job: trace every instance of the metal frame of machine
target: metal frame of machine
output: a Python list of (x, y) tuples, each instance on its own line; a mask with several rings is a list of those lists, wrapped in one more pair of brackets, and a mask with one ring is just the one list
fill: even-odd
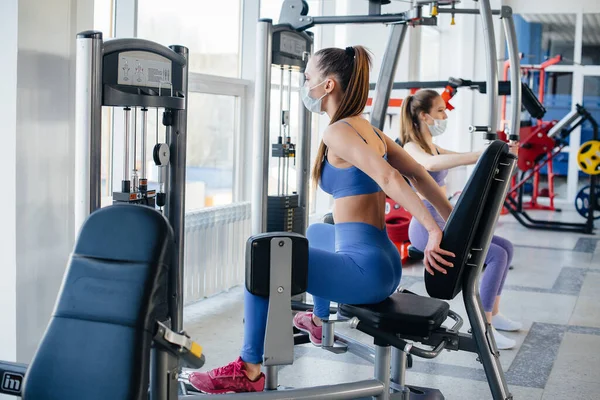
[[(120, 191), (113, 192), (113, 203), (143, 204), (147, 206), (164, 208), (164, 214), (174, 232), (175, 247), (170, 261), (169, 288), (169, 310), (170, 320), (160, 328), (166, 337), (179, 337), (183, 324), (183, 288), (185, 175), (186, 157), (188, 85), (188, 48), (178, 45), (167, 47), (142, 39), (115, 39), (104, 41), (100, 32), (86, 31), (77, 35), (76, 104), (76, 138), (75, 231), (78, 232), (84, 220), (101, 206), (100, 201), (102, 130), (101, 123), (102, 107), (120, 107), (124, 109), (124, 139), (123, 179)], [(153, 158), (158, 168), (160, 187), (157, 192), (148, 189), (145, 160), (147, 137), (148, 108), (156, 108), (156, 136), (158, 142), (159, 109), (163, 109), (162, 124), (165, 128), (165, 143), (155, 143)], [(158, 345), (154, 350), (151, 386), (166, 392), (168, 383), (159, 371), (171, 370), (179, 365), (178, 357)], [(139, 107), (140, 113), (141, 170), (139, 176), (137, 169), (137, 111)], [(135, 118), (132, 126), (131, 109)]]
[[(500, 142), (493, 142), (489, 157), (483, 157), (478, 179), (485, 180), (486, 189), (477, 191), (476, 207), (461, 207), (465, 209), (478, 209), (467, 239), (463, 239), (466, 273), (460, 284), (473, 331), (472, 335), (459, 334), (460, 320), (450, 329), (445, 328), (430, 338), (421, 338), (424, 343), (436, 346), (433, 352), (418, 348), (403, 340), (372, 330), (357, 319), (352, 319), (353, 326), (375, 337), (375, 349), (358, 343), (345, 346), (349, 351), (362, 349), (366, 355), (374, 351), (375, 375), (373, 380), (277, 392), (277, 366), (293, 363), (293, 344), (292, 327), (288, 319), (292, 292), (289, 268), (270, 268), (270, 297), (265, 352), (267, 375), (267, 391), (262, 393), (210, 396), (178, 394), (183, 387), (173, 382), (183, 360), (200, 366), (204, 360), (194, 356), (194, 346), (182, 331), (183, 226), (184, 222), (187, 86), (187, 48), (180, 46), (165, 47), (142, 39), (117, 39), (104, 42), (99, 32), (84, 32), (77, 36), (77, 141), (76, 225), (77, 231), (89, 214), (100, 208), (100, 175), (101, 107), (109, 106), (141, 108), (143, 116), (148, 107), (165, 108), (163, 123), (166, 127), (166, 148), (157, 143), (157, 164), (164, 168), (164, 213), (174, 232), (175, 249), (170, 260), (169, 287), (169, 321), (159, 325), (153, 348), (149, 394), (153, 400), (206, 398), (307, 399), (348, 399), (369, 396), (378, 399), (401, 398), (405, 400), (414, 396), (403, 382), (407, 354), (433, 358), (444, 348), (474, 352), (480, 355), (494, 399), (512, 399), (498, 358), (499, 354), (488, 329), (478, 296), (477, 278), (482, 269), (484, 255), (491, 239), (492, 228), (498, 216), (514, 161)], [(482, 15), (488, 69), (489, 125), (473, 129), (484, 134), (492, 142), (496, 137), (498, 83), (492, 14), (501, 15), (510, 41), (509, 48), (511, 57), (517, 53), (510, 8), (491, 11), (489, 0), (480, 0), (481, 10), (455, 9), (453, 1), (420, 1), (407, 13), (387, 15), (380, 14), (381, 5), (371, 4), (372, 15), (310, 18), (306, 3), (301, 0), (285, 0), (278, 26), (267, 20), (258, 21), (258, 43), (254, 133), (255, 164), (253, 170), (253, 237), (267, 231), (269, 133), (270, 77), (271, 65), (277, 61), (274, 56), (275, 32), (297, 44), (298, 36), (311, 37), (302, 31), (315, 24), (342, 23), (393, 23), (379, 79), (371, 123), (379, 128), (383, 123), (401, 47), (408, 25), (435, 23), (437, 13)], [(154, 86), (128, 85), (119, 74), (126, 69), (120, 56), (127, 52), (134, 59), (135, 69), (170, 65), (171, 80), (160, 76)], [(299, 206), (307, 209), (310, 115), (301, 107), (300, 115), (301, 127), (298, 175), (300, 184)], [(127, 203), (146, 203), (150, 193), (144, 193), (143, 171), (140, 179), (127, 158), (123, 170), (134, 170), (130, 183), (123, 182), (121, 193), (130, 193)], [(270, 253), (272, 265), (288, 265), (294, 262), (286, 244), (291, 234), (274, 235), (281, 249)], [(514, 87), (513, 124), (518, 124), (520, 109), (520, 85)], [(299, 54), (284, 46), (285, 40), (279, 42), (280, 49), (303, 61), (313, 50), (305, 47)], [(19, 364), (1, 363), (2, 372), (21, 373), (25, 367)], [(327, 344), (333, 341), (333, 325), (329, 324), (323, 336)], [(429, 4), (432, 16), (423, 18), (422, 7)], [(399, 393), (390, 394), (390, 377)], [(128, 146), (137, 141), (127, 134), (125, 139)], [(305, 211), (301, 228), (305, 230), (307, 215)], [(275, 148), (277, 154), (290, 150)], [(433, 398), (442, 398), (433, 391)], [(391, 353), (390, 345), (398, 349)]]

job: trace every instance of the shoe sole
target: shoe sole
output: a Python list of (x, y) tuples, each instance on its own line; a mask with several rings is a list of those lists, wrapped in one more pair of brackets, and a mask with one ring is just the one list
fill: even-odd
[(309, 330), (298, 325), (297, 325), (294, 320), (293, 324), (297, 329), (303, 332), (308, 334), (310, 342), (315, 346), (318, 347), (322, 347), (322, 343), (317, 343), (313, 341), (313, 336)]
[(518, 328), (509, 329), (505, 329), (499, 328), (492, 323), (492, 325), (497, 331), (510, 332), (516, 332), (521, 330), (522, 328), (522, 326), (516, 327)]

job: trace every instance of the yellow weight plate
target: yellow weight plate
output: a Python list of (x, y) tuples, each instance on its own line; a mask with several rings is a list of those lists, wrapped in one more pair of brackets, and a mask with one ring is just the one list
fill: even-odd
[(592, 175), (596, 175), (600, 174), (600, 141), (596, 141), (592, 140), (584, 143), (580, 148), (577, 155), (577, 159), (580, 170), (587, 174)]

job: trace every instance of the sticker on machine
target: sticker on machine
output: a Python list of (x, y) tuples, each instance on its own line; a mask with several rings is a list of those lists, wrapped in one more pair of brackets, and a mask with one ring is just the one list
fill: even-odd
[(20, 394), (23, 380), (24, 379), (23, 375), (13, 373), (5, 372), (2, 378), (2, 384), (1, 388), (4, 393), (15, 394)]
[(125, 85), (148, 87), (152, 87), (170, 91), (171, 90), (172, 66), (171, 61), (164, 57), (154, 54), (145, 52), (133, 51), (131, 52), (124, 52), (119, 55), (118, 70), (118, 84)]

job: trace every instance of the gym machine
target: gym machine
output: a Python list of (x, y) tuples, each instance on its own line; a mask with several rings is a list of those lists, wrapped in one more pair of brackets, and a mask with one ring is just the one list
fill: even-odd
[[(188, 71), (188, 48), (177, 45), (167, 47), (142, 39), (115, 39), (104, 41), (100, 31), (83, 31), (76, 36), (76, 132), (75, 228), (77, 242), (61, 288), (52, 318), (41, 345), (54, 349), (44, 354), (38, 351), (30, 366), (0, 363), (0, 368), (10, 384), (0, 389), (0, 393), (37, 399), (78, 398), (107, 398), (140, 399), (144, 398), (159, 399), (176, 398), (179, 390), (177, 379), (180, 365), (199, 369), (204, 363), (203, 350), (182, 331), (183, 303), (183, 257)], [(113, 127), (123, 124), (123, 173), (121, 181), (112, 194), (112, 205), (101, 208), (102, 112), (105, 107), (122, 108), (123, 121), (115, 121)], [(153, 158), (158, 170), (158, 190), (149, 187), (146, 166), (147, 139), (153, 135), (147, 128), (152, 111), (156, 111), (156, 143), (153, 150)], [(48, 387), (47, 373), (49, 366), (55, 370), (62, 364), (67, 370), (62, 371), (63, 381), (51, 379), (57, 386)], [(98, 388), (88, 391), (90, 379), (98, 379)], [(141, 168), (138, 172), (138, 146), (141, 151)], [(106, 339), (114, 338), (114, 345), (106, 346)], [(85, 354), (95, 353), (86, 365)], [(113, 143), (119, 138), (112, 129)], [(162, 121), (164, 136), (158, 133)], [(78, 391), (74, 382), (82, 382)], [(75, 363), (69, 364), (78, 357), (84, 357)]]
[[(381, 303), (369, 305), (340, 305), (338, 322), (344, 319), (353, 328), (373, 337), (375, 352), (374, 379), (325, 386), (288, 389), (278, 388), (276, 367), (293, 363), (293, 340), (290, 319), (291, 296), (305, 291), (308, 278), (308, 242), (304, 236), (291, 232), (265, 233), (251, 236), (247, 243), (247, 288), (252, 294), (269, 297), (264, 359), (267, 370), (267, 391), (260, 393), (212, 395), (194, 395), (178, 382), (178, 371), (157, 362), (162, 369), (153, 371), (156, 348), (164, 346), (175, 359), (191, 360), (190, 354), (201, 354), (201, 348), (182, 341), (160, 323), (163, 289), (168, 282), (168, 266), (175, 248), (174, 232), (164, 215), (152, 207), (120, 203), (94, 211), (82, 224), (51, 319), (30, 366), (0, 362), (3, 384), (0, 393), (21, 396), (22, 400), (87, 399), (137, 400), (216, 399), (364, 399), (445, 399), (439, 390), (408, 386), (405, 382), (407, 354), (433, 359), (444, 350), (467, 351), (478, 355), (484, 367), (494, 399), (512, 399), (504, 378), (491, 328), (486, 322), (477, 288), (479, 277), (515, 164), (515, 159), (504, 142), (497, 140), (490, 144), (480, 159), (445, 227), (442, 246), (455, 254), (454, 265), (447, 274), (425, 275), (425, 285), (430, 298), (400, 290)], [(471, 334), (458, 332), (463, 322), (444, 300), (454, 299), (461, 291), (471, 326)], [(324, 326), (324, 344), (333, 340), (332, 320)], [(135, 236), (121, 227), (124, 222), (139, 228)], [(442, 325), (448, 317), (456, 321), (450, 329)], [(156, 383), (155, 376), (163, 376), (164, 384)], [(432, 350), (419, 347), (416, 343), (432, 346)]]
[[(285, 0), (282, 6), (278, 24), (274, 25), (271, 19), (262, 19), (258, 22), (257, 37), (258, 49), (256, 71), (253, 153), (256, 161), (253, 165), (252, 206), (252, 234), (276, 231), (293, 232), (304, 235), (308, 224), (308, 202), (310, 170), (311, 116), (300, 100), (297, 117), (298, 125), (297, 144), (292, 142), (290, 128), (294, 114), (291, 109), (292, 82), (298, 82), (298, 87), (304, 83), (303, 72), (313, 51), (313, 33), (305, 30), (319, 24), (370, 23), (392, 23), (386, 58), (389, 52), (394, 57), (382, 71), (381, 76), (385, 78), (395, 70), (399, 54), (408, 25), (436, 24), (436, 17), (423, 17), (422, 4), (405, 13), (381, 15), (381, 4), (377, 7), (371, 1), (370, 15), (352, 16), (309, 17), (308, 6), (304, 0)], [(279, 94), (279, 109), (273, 113), (271, 109), (272, 77), (273, 73), (280, 75)], [(277, 193), (269, 188), (270, 155), (278, 160)], [(294, 157), (296, 168), (296, 192), (288, 193), (290, 157)], [(279, 134), (276, 139), (271, 136), (271, 120), (278, 120)], [(305, 296), (301, 295), (293, 300), (300, 309), (305, 308), (302, 302)], [(389, 97), (389, 92), (381, 95)]]
[[(277, 230), (305, 234), (308, 221), (307, 209), (310, 172), (311, 116), (299, 100), (297, 144), (293, 143), (289, 132), (291, 120), (294, 116), (291, 109), (292, 82), (297, 82), (300, 87), (303, 83), (303, 71), (313, 51), (313, 34), (305, 29), (321, 24), (366, 23), (393, 23), (388, 49), (400, 49), (408, 25), (435, 24), (435, 17), (423, 17), (421, 5), (406, 13), (385, 15), (380, 13), (381, 5), (374, 1), (370, 1), (370, 15), (352, 16), (309, 17), (307, 3), (302, 0), (285, 0), (282, 6), (278, 24), (274, 25), (271, 19), (263, 19), (258, 22), (258, 37), (257, 76), (256, 80), (253, 149), (257, 162), (253, 164), (252, 219), (252, 234)], [(272, 113), (271, 107), (272, 77), (273, 71), (280, 74), (278, 119), (279, 123), (279, 137), (272, 139), (270, 122)], [(268, 175), (270, 160), (270, 152), (278, 161), (277, 193), (273, 195), (268, 186)], [(296, 192), (288, 193), (289, 161), (292, 156), (296, 164)], [(388, 73), (394, 71), (397, 63), (397, 54), (393, 53), (395, 58), (388, 67)]]
[[(304, 69), (312, 52), (313, 40), (312, 33), (295, 31), (283, 25), (274, 26), (267, 22), (259, 22), (258, 29), (261, 46), (257, 62), (257, 75), (255, 95), (255, 104), (253, 149), (257, 161), (253, 165), (253, 176), (252, 227), (253, 232), (293, 232), (304, 234), (307, 222), (308, 181), (310, 142), (311, 135), (310, 116), (300, 100), (298, 110), (292, 110), (292, 96), (295, 82), (297, 89), (302, 85)], [(273, 88), (271, 77), (273, 73), (279, 73), (279, 109), (272, 113), (271, 106), (271, 95)], [(270, 156), (277, 160), (277, 188), (275, 193), (269, 194)], [(290, 193), (289, 175), (291, 167), (291, 159), (296, 166), (297, 174), (296, 180), (297, 190)], [(279, 134), (272, 140), (270, 122), (274, 120), (278, 121)], [(290, 129), (295, 121), (299, 128), (294, 136)], [(291, 141), (295, 135), (298, 143)], [(300, 153), (296, 152), (299, 145)]]
[[(257, 106), (255, 110), (254, 153), (258, 161), (253, 168), (253, 236), (269, 232), (273, 204), (267, 183), (270, 132), (269, 128), (271, 81), (271, 66), (284, 70), (290, 68), (290, 64), (283, 65), (273, 60), (284, 59), (279, 53), (286, 50), (288, 58), (294, 57), (298, 62), (313, 52), (307, 52), (308, 47), (307, 38), (298, 35), (313, 26), (321, 24), (374, 23), (392, 23), (389, 39), (377, 84), (371, 120), (371, 124), (382, 129), (398, 60), (408, 26), (423, 25), (436, 25), (438, 13), (467, 14), (482, 14), (488, 60), (488, 79), (483, 86), (494, 88), (487, 93), (491, 109), (497, 109), (498, 83), (495, 55), (495, 44), (491, 18), (492, 13), (501, 16), (509, 45), (511, 58), (518, 65), (518, 55), (512, 11), (508, 6), (498, 10), (490, 10), (489, 2), (481, 1), (481, 10), (464, 10), (456, 9), (453, 1), (435, 2), (419, 2), (415, 8), (401, 14), (381, 14), (381, 4), (375, 0), (370, 2), (369, 15), (311, 17), (306, 2), (299, 0), (286, 0), (283, 4), (278, 24), (274, 26), (271, 20), (260, 20), (258, 28), (258, 45), (256, 90), (255, 97)], [(301, 105), (300, 116), (300, 140), (305, 141), (296, 148), (297, 180), (299, 207), (304, 213), (302, 230), (293, 232), (303, 235), (307, 224), (307, 199), (310, 153), (307, 145), (310, 141), (310, 115)], [(374, 362), (376, 350), (336, 333), (337, 344), (329, 342), (333, 336), (333, 325), (329, 325), (329, 334), (326, 349), (336, 352), (351, 351)], [(521, 84), (517, 74), (510, 83), (506, 83), (514, 94), (513, 117), (513, 132), (519, 132), (521, 96)], [(496, 140), (496, 112), (490, 113), (489, 126), (474, 127), (472, 131), (483, 132), (489, 142)], [(267, 388), (274, 389), (277, 385), (276, 370), (267, 365)], [(292, 307), (294, 311), (305, 311), (313, 306), (304, 303), (301, 294), (299, 299), (293, 296)], [(308, 336), (296, 331), (294, 344), (308, 343)], [(285, 45), (282, 36), (290, 43), (292, 38), (297, 38), (297, 46)], [(283, 111), (279, 119), (282, 124), (287, 121), (286, 115)], [(429, 5), (431, 15), (427, 16), (422, 9)], [(511, 140), (518, 140), (518, 135), (511, 135)], [(333, 306), (330, 313), (335, 314), (338, 310)], [(445, 10), (441, 6), (452, 6)], [(305, 64), (299, 66), (301, 71)]]
[[(600, 186), (598, 180), (598, 174), (600, 174), (600, 153), (598, 149), (598, 123), (593, 117), (583, 106), (576, 104), (574, 110), (557, 123), (547, 127), (543, 124), (537, 126), (548, 131), (547, 137), (541, 134), (537, 140), (547, 142), (547, 151), (531, 146), (524, 151), (533, 153), (519, 158), (519, 167), (523, 172), (523, 177), (512, 185), (505, 202), (505, 209), (512, 214), (521, 225), (531, 229), (573, 232), (587, 234), (593, 234), (595, 220), (600, 218), (600, 214), (594, 215), (595, 211), (600, 211)], [(576, 209), (586, 220), (582, 223), (538, 220), (531, 217), (525, 210), (523, 203), (524, 184), (533, 177), (558, 154), (567, 146), (566, 138), (578, 127), (587, 121), (591, 124), (593, 131), (593, 140), (582, 145), (578, 153), (578, 162), (579, 168), (589, 175), (589, 185), (581, 189), (575, 200)], [(535, 163), (535, 167), (531, 169), (531, 163)], [(535, 137), (529, 141), (536, 141)]]
[[(161, 210), (173, 231), (175, 245), (167, 262), (170, 267), (164, 293), (167, 309), (163, 318), (153, 327), (157, 335), (154, 341), (150, 384), (155, 392), (166, 394), (169, 384), (166, 376), (179, 368), (178, 354), (183, 354), (187, 365), (198, 367), (203, 364), (202, 356), (197, 357), (191, 350), (194, 345), (182, 331), (183, 301), (184, 216), (188, 83), (188, 48), (178, 45), (167, 47), (142, 39), (115, 39), (103, 41), (101, 32), (87, 31), (77, 35), (76, 103), (76, 162), (75, 201), (75, 231), (78, 232), (84, 221), (101, 206), (102, 127), (101, 122), (103, 108), (110, 107), (123, 109), (122, 113), (115, 113), (114, 127), (122, 125), (123, 138), (119, 138), (115, 129), (111, 130), (113, 146), (122, 139), (123, 161), (122, 180), (112, 193), (112, 204), (133, 204)], [(149, 187), (146, 167), (148, 142), (154, 135), (156, 141), (151, 154), (158, 173), (157, 188)], [(122, 230), (130, 229), (133, 236), (139, 233), (137, 226), (129, 226), (124, 220)], [(155, 117), (156, 132), (148, 132), (148, 119)], [(123, 115), (123, 120), (119, 121), (117, 115)]]
[[(173, 111), (173, 127), (166, 141), (169, 147), (164, 214), (151, 207), (118, 202), (100, 210), (98, 187), (88, 195), (91, 207), (79, 206), (78, 238), (57, 302), (57, 307), (31, 365), (22, 381), (25, 391), (7, 392), (25, 399), (67, 398), (78, 392), (79, 398), (100, 399), (158, 399), (243, 398), (347, 399), (371, 396), (377, 399), (419, 398), (404, 381), (405, 362), (409, 353), (431, 359), (445, 349), (469, 351), (478, 354), (483, 364), (494, 399), (511, 399), (499, 361), (499, 355), (478, 298), (477, 283), (515, 161), (502, 141), (493, 141), (480, 159), (445, 229), (445, 247), (456, 254), (455, 266), (447, 275), (425, 276), (426, 286), (431, 299), (406, 292), (395, 294), (380, 305), (340, 306), (339, 313), (355, 328), (375, 338), (375, 378), (365, 381), (277, 392), (277, 367), (293, 362), (293, 338), (289, 318), (291, 297), (306, 290), (307, 242), (299, 233), (283, 232), (253, 234), (247, 244), (247, 289), (270, 298), (265, 353), (267, 372), (267, 392), (244, 395), (195, 396), (185, 394), (186, 388), (177, 381), (180, 361), (197, 367), (204, 362), (201, 348), (180, 332), (182, 306), (180, 293), (185, 165), (185, 107), (187, 100), (187, 64), (185, 47), (173, 46), (170, 50), (184, 57), (179, 58), (160, 46), (145, 41), (117, 40), (104, 43), (97, 32), (81, 33), (78, 49), (91, 66), (93, 80), (80, 78), (90, 99), (77, 101), (96, 105), (86, 115), (88, 132), (94, 131), (90, 126), (99, 126), (98, 109), (102, 105), (124, 107), (164, 107)], [(112, 101), (106, 90), (99, 96), (98, 91), (115, 83), (100, 72), (118, 68), (106, 58), (125, 51), (159, 54), (172, 62), (172, 96), (138, 87), (130, 91), (116, 84), (128, 101)], [(458, 333), (463, 321), (441, 299), (453, 299), (462, 291), (473, 334)], [(97, 173), (99, 161), (92, 163), (97, 137), (92, 137), (77, 159), (90, 160), (84, 175)], [(1, 373), (9, 373), (12, 387), (13, 375), (21, 373), (28, 367), (0, 362)], [(183, 107), (178, 108), (175, 98), (167, 106), (158, 101), (163, 97), (183, 97)], [(439, 391), (430, 390), (420, 398), (443, 399)], [(140, 273), (119, 281), (119, 274), (135, 270)], [(448, 316), (457, 320), (452, 328), (441, 325)], [(333, 328), (324, 329), (325, 344), (332, 339)], [(86, 190), (95, 182), (90, 179), (78, 184)], [(411, 342), (434, 346), (433, 350), (420, 349)], [(180, 84), (176, 83), (175, 75), (178, 68), (182, 71)], [(139, 227), (133, 235), (123, 225)], [(408, 308), (399, 312), (397, 306), (408, 303)], [(158, 96), (152, 100), (148, 97), (139, 103), (140, 96)], [(88, 282), (87, 290), (81, 290), (81, 282)], [(47, 379), (50, 365), (54, 379)], [(482, 10), (490, 10), (488, 0)], [(264, 107), (257, 96), (257, 107)], [(102, 282), (101, 288), (91, 285)]]

